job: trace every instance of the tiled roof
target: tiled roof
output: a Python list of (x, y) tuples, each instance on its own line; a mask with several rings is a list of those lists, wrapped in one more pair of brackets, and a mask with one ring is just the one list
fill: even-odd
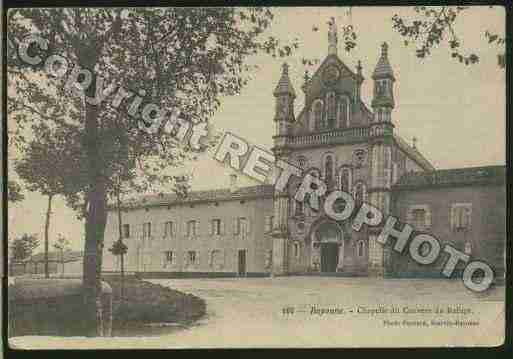
[(394, 134), (394, 138), (399, 148), (405, 152), (411, 158), (425, 170), (430, 171), (434, 171), (435, 167), (416, 149), (407, 144), (400, 136)]
[(128, 207), (132, 208), (154, 206), (161, 206), (185, 203), (204, 202), (239, 200), (266, 197), (272, 197), (274, 193), (274, 185), (256, 185), (258, 186), (241, 187), (232, 192), (228, 189), (220, 189), (189, 192), (186, 197), (180, 197), (175, 194), (164, 194), (144, 196), (126, 203), (124, 207)]
[(500, 184), (505, 183), (506, 175), (505, 166), (487, 166), (485, 167), (477, 167), (439, 170), (424, 172), (410, 172), (402, 176), (394, 186), (397, 189), (404, 189), (421, 187), (442, 186), (470, 185), (485, 184)]

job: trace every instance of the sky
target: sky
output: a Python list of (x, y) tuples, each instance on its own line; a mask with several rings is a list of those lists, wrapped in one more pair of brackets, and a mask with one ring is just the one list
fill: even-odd
[[(301, 57), (325, 59), (328, 50), (327, 33), (329, 17), (334, 17), (337, 25), (352, 24), (358, 34), (357, 47), (349, 53), (344, 51), (340, 32), (338, 55), (347, 66), (354, 69), (359, 59), (362, 63), (365, 80), (362, 87), (362, 98), (369, 106), (372, 96), (372, 82), (371, 75), (379, 57), (381, 44), (386, 41), (389, 45), (389, 59), (396, 77), (394, 90), (396, 105), (392, 118), (398, 134), (410, 143), (413, 136), (418, 139), (417, 147), (437, 169), (505, 164), (505, 72), (497, 66), (497, 49), (488, 45), (483, 33), (487, 30), (504, 34), (505, 14), (503, 7), (475, 7), (465, 12), (455, 24), (456, 33), (462, 41), (462, 51), (474, 51), (481, 57), (478, 65), (466, 66), (451, 58), (448, 46), (444, 44), (434, 50), (428, 58), (421, 60), (416, 57), (414, 46), (404, 46), (403, 39), (392, 28), (392, 16), (396, 13), (407, 16), (415, 13), (411, 7), (353, 7), (351, 11), (343, 7), (273, 8), (275, 16), (273, 24), (266, 34), (285, 41), (300, 40), (300, 48), (294, 56), (285, 60), (290, 65), (289, 74), (297, 95), (296, 114), (300, 111), (303, 100), (302, 85), (305, 68), (300, 61)], [(263, 148), (271, 148), (274, 131), (274, 98), (272, 94), (280, 76), (283, 59), (274, 59), (266, 55), (257, 55), (248, 59), (249, 63), (260, 67), (251, 74), (252, 79), (239, 95), (223, 98), (221, 107), (211, 120), (217, 131), (229, 131)], [(43, 238), (44, 222), (47, 200), (39, 194), (25, 191), (25, 200), (17, 204), (9, 204), (8, 221), (10, 237), (32, 232)], [(193, 173), (192, 190), (222, 188), (229, 186), (229, 175), (235, 173), (215, 160), (212, 154), (206, 153), (186, 168)], [(65, 206), (64, 200), (58, 198), (54, 201), (50, 240), (54, 241), (59, 233), (70, 239), (73, 249), (83, 249), (84, 224), (76, 219), (76, 214)], [(251, 179), (239, 175), (239, 185), (256, 184)], [(317, 67), (307, 67), (311, 74)], [(311, 31), (315, 25), (319, 31)]]

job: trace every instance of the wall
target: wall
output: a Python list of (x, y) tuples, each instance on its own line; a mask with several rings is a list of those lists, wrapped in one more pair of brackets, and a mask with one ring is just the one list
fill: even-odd
[[(125, 262), (127, 271), (163, 272), (191, 272), (202, 273), (207, 272), (236, 273), (238, 268), (238, 250), (246, 250), (246, 271), (253, 273), (261, 273), (266, 271), (265, 266), (266, 253), (272, 248), (272, 244), (270, 234), (264, 233), (265, 223), (265, 216), (272, 215), (273, 198), (262, 198), (260, 199), (248, 199), (243, 202), (236, 200), (191, 204), (187, 204), (136, 209), (123, 213), (122, 222), (130, 225), (131, 236), (123, 242), (129, 247)], [(103, 267), (105, 271), (118, 271), (117, 259), (107, 251), (118, 238), (118, 224), (116, 212), (109, 212), (105, 238), (104, 263)], [(237, 217), (247, 217), (250, 222), (250, 233), (245, 237), (238, 235), (234, 235), (233, 222)], [(211, 267), (209, 263), (209, 255), (211, 250), (218, 250), (224, 254), (224, 265)], [(193, 239), (186, 237), (186, 223), (190, 220), (199, 221), (197, 236)], [(193, 266), (184, 264), (184, 254), (188, 251), (196, 251), (200, 263)], [(222, 235), (211, 236), (211, 221), (214, 217), (222, 220)], [(175, 236), (171, 238), (164, 238), (164, 225), (165, 221), (172, 221), (175, 225)], [(152, 239), (142, 240), (142, 225), (146, 222), (152, 222)], [(164, 265), (164, 251), (176, 251), (174, 265)], [(150, 259), (144, 262), (143, 256), (146, 252)]]
[[(471, 258), (484, 260), (496, 268), (498, 276), (504, 274), (504, 258), (506, 239), (506, 228), (505, 223), (506, 213), (505, 186), (495, 185), (481, 186), (440, 187), (436, 188), (418, 188), (411, 190), (394, 192), (395, 204), (394, 212), (398, 215), (401, 221), (405, 221), (408, 207), (414, 205), (428, 205), (431, 213), (431, 227), (427, 232), (433, 234), (442, 244), (442, 249), (445, 243), (450, 243), (457, 249), (463, 251), (465, 242), (469, 240), (472, 244)], [(433, 265), (422, 266), (410, 260), (408, 255), (399, 255), (393, 251), (391, 269), (394, 275), (415, 276), (439, 276), (442, 268), (449, 255), (443, 253)], [(471, 229), (467, 232), (456, 232), (451, 229), (450, 220), (450, 211), (452, 203), (472, 203), (471, 222)], [(457, 268), (461, 271), (461, 265)]]

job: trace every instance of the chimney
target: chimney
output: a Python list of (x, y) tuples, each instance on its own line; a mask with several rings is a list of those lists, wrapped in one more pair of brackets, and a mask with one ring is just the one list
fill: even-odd
[(230, 177), (230, 186), (229, 188), (230, 192), (236, 192), (238, 188), (237, 187), (237, 175), (235, 174), (231, 174)]

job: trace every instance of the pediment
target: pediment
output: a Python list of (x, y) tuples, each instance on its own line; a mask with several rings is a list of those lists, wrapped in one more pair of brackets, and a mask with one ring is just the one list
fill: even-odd
[(308, 107), (313, 100), (324, 96), (327, 92), (334, 91), (341, 94), (345, 94), (352, 98), (354, 96), (356, 87), (359, 79), (358, 75), (354, 72), (335, 55), (330, 55), (324, 60), (309, 81), (306, 90), (306, 98), (307, 100), (305, 104)]

